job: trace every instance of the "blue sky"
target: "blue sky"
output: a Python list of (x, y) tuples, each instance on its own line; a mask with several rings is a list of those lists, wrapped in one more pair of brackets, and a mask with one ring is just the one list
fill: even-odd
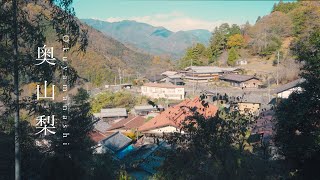
[(150, 24), (156, 26), (162, 26), (174, 31), (196, 29), (207, 29), (211, 31), (216, 26), (224, 22), (230, 23), (243, 24), (247, 21), (254, 23), (258, 16), (263, 16), (269, 14), (273, 6), (276, 1), (267, 0), (263, 1), (213, 1), (205, 0), (207, 1), (174, 0), (176, 1), (168, 0), (75, 0), (73, 5), (75, 9), (78, 18), (92, 18), (114, 22), (124, 20), (133, 20)]

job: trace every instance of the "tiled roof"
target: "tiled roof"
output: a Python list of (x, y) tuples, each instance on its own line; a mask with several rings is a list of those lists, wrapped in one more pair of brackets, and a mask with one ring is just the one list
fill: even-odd
[(161, 105), (158, 105), (158, 107), (155, 107), (151, 105), (141, 105), (139, 106), (135, 106), (134, 109), (139, 111), (140, 109), (140, 111), (143, 110), (147, 110), (152, 111), (153, 110), (157, 110), (157, 108), (161, 109), (165, 108)]
[(169, 75), (168, 78), (173, 79), (177, 79), (182, 78), (182, 75), (180, 74), (177, 74), (173, 75)]
[(89, 133), (89, 137), (95, 142), (98, 142), (107, 137), (107, 136), (102, 133), (101, 133), (97, 131), (93, 131)]
[(107, 131), (107, 129), (111, 127), (111, 124), (108, 123), (102, 120), (100, 120), (94, 124), (94, 128), (98, 131), (103, 133)]
[(145, 121), (145, 118), (144, 118), (140, 116), (130, 116), (130, 117), (123, 119), (109, 127), (108, 130), (112, 130), (121, 128), (126, 129), (132, 129), (137, 128), (142, 125)]
[(227, 74), (220, 78), (221, 80), (225, 80), (239, 82), (243, 82), (253, 79), (258, 79), (257, 77), (249, 75), (232, 74), (231, 74)]
[(169, 83), (146, 83), (142, 86), (154, 87), (167, 88), (183, 88), (181, 86), (177, 86)]
[(131, 139), (124, 135), (120, 132), (119, 131), (100, 141), (101, 144), (105, 147), (113, 151), (113, 152), (117, 152), (118, 151), (129, 145), (132, 141)]
[(146, 78), (151, 82), (155, 82), (159, 81), (165, 77), (161, 75), (152, 75)]
[(280, 93), (287, 90), (298, 86), (306, 80), (304, 79), (300, 78), (302, 79), (298, 79), (294, 81), (288, 83), (278, 87), (272, 92), (275, 94)]
[(214, 66), (192, 66), (185, 68), (186, 71), (190, 71), (196, 73), (219, 73), (231, 71), (237, 70), (239, 68), (226, 68)]
[(193, 115), (193, 112), (189, 109), (191, 108), (192, 109), (196, 108), (197, 111), (201, 114), (207, 117), (213, 116), (215, 115), (217, 111), (217, 107), (210, 104), (209, 104), (207, 108), (202, 105), (202, 101), (199, 100), (199, 98), (196, 98), (192, 100), (188, 99), (184, 101), (179, 104), (169, 108), (166, 110), (160, 113), (160, 114), (144, 124), (140, 127), (139, 128), (140, 131), (145, 131), (162, 127), (168, 126), (181, 127), (181, 123), (188, 117)]
[(170, 76), (175, 75), (179, 72), (173, 71), (166, 71), (161, 74), (161, 75), (166, 76)]
[(100, 116), (103, 117), (125, 117), (127, 116), (127, 112), (125, 108), (109, 108), (107, 109), (101, 109), (101, 111)]

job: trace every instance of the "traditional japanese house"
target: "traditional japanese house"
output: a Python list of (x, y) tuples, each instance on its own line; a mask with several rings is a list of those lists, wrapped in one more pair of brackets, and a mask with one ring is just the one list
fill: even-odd
[(143, 116), (153, 112), (160, 112), (164, 110), (164, 107), (161, 105), (154, 106), (150, 105), (143, 105), (139, 106), (135, 106), (134, 108), (134, 112), (138, 115), (142, 115)]
[(199, 98), (195, 98), (194, 100), (188, 99), (182, 102), (177, 105), (171, 107), (162, 112), (158, 115), (141, 126), (137, 129), (147, 135), (160, 135), (163, 133), (167, 133), (180, 132), (181, 124), (186, 118), (191, 116), (194, 115), (195, 111), (202, 115), (206, 117), (215, 116), (216, 113), (218, 108), (217, 107), (210, 104), (209, 103), (206, 107), (203, 103)]
[(237, 73), (239, 69), (237, 68), (227, 68), (212, 66), (192, 66), (185, 68), (183, 72), (182, 70), (180, 73), (183, 74), (185, 80), (189, 81), (206, 82), (217, 80), (219, 80), (220, 76), (230, 73)]
[(291, 94), (292, 92), (297, 91), (302, 91), (302, 88), (300, 87), (301, 83), (302, 83), (306, 80), (304, 79), (298, 79), (294, 81), (293, 81), (278, 87), (273, 91), (274, 92), (272, 93), (277, 95), (277, 98), (281, 98), (284, 99), (288, 98)]
[(224, 81), (229, 82), (232, 86), (236, 87), (251, 88), (257, 88), (262, 85), (262, 82), (257, 77), (249, 75), (231, 74), (227, 74), (223, 76), (220, 79)]

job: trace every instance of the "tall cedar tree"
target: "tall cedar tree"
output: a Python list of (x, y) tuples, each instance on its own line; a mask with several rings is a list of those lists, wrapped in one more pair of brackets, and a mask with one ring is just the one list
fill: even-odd
[(320, 156), (320, 31), (318, 30), (309, 36), (301, 39), (296, 45), (295, 49), (299, 60), (303, 61), (304, 65), (301, 76), (306, 80), (301, 86), (303, 90), (302, 92), (293, 92), (288, 99), (281, 102), (277, 109), (276, 114), (277, 120), (275, 141), (280, 151), (284, 156), (289, 168), (290, 175), (298, 179), (318, 179), (320, 174), (319, 170)]
[[(74, 11), (70, 7), (72, 0), (28, 1), (6, 0), (0, 2), (1, 7), (0, 16), (0, 77), (0, 83), (1, 93), (0, 102), (4, 104), (6, 108), (5, 117), (14, 116), (15, 150), (15, 180), (21, 180), (21, 155), (20, 144), (23, 138), (20, 135), (21, 131), (20, 118), (20, 109), (29, 102), (24, 102), (20, 97), (21, 90), (20, 87), (24, 84), (32, 82), (40, 82), (47, 81), (51, 84), (55, 79), (57, 83), (63, 77), (53, 77), (57, 72), (62, 70), (62, 66), (67, 65), (65, 62), (57, 60), (55, 67), (45, 63), (40, 67), (35, 65), (35, 60), (37, 57), (37, 47), (44, 47), (46, 40), (45, 33), (45, 28), (49, 26), (54, 27), (58, 40), (65, 46), (71, 47), (75, 46), (80, 41), (79, 50), (85, 50), (87, 43), (86, 31), (82, 31), (77, 21), (74, 17)], [(46, 14), (42, 11), (36, 12), (31, 12), (26, 8), (29, 3), (35, 4), (50, 12), (50, 15)], [(77, 76), (73, 68), (69, 68), (68, 71), (69, 78), (67, 83), (72, 84), (75, 80)], [(67, 45), (63, 44), (62, 37), (66, 34), (70, 35), (70, 41)], [(8, 121), (9, 118), (2, 118)]]

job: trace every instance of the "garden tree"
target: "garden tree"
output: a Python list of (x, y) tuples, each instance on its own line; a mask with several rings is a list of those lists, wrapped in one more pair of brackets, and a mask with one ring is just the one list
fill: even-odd
[(135, 96), (129, 92), (123, 91), (119, 91), (114, 93), (110, 91), (106, 91), (106, 92), (101, 93), (92, 99), (91, 98), (91, 102), (92, 112), (96, 113), (101, 111), (100, 110), (103, 108), (109, 108), (124, 107), (128, 110), (132, 109), (135, 105), (148, 103), (147, 102), (147, 98), (144, 96)]
[(302, 92), (293, 92), (288, 99), (281, 102), (277, 108), (276, 113), (276, 131), (275, 140), (276, 144), (279, 148), (280, 153), (284, 156), (291, 176), (296, 179), (318, 179), (319, 175), (318, 165), (320, 162), (320, 144), (319, 140), (320, 136), (320, 90), (320, 69), (319, 65), (320, 61), (320, 33), (319, 29), (315, 29), (315, 32), (308, 36), (302, 38), (296, 43), (296, 47), (293, 48), (299, 60), (303, 62), (304, 64), (301, 75), (305, 80), (305, 82), (301, 84)]
[(207, 118), (194, 111), (194, 116), (188, 117), (182, 124), (182, 130), (185, 133), (176, 133), (164, 136), (167, 141), (173, 148), (168, 150), (164, 164), (160, 167), (159, 171), (154, 178), (163, 180), (170, 179), (179, 179), (183, 180), (200, 179), (266, 179), (275, 175), (270, 168), (268, 161), (246, 151), (248, 134), (250, 131), (250, 124), (254, 123), (255, 117), (250, 115), (247, 116), (239, 114), (239, 112), (224, 108), (224, 109), (218, 112), (216, 116)]
[[(57, 37), (62, 44), (70, 48), (76, 45), (79, 40), (78, 49), (84, 51), (87, 44), (86, 32), (81, 30), (74, 17), (74, 12), (70, 5), (72, 1), (68, 0), (39, 2), (36, 3), (45, 8), (50, 8), (50, 14), (46, 14), (42, 11), (29, 13), (27, 8), (28, 1), (21, 1), (14, 0), (10, 1), (1, 1), (0, 22), (0, 41), (0, 71), (1, 73), (0, 86), (2, 94), (0, 101), (4, 103), (7, 111), (6, 113), (10, 115), (14, 115), (15, 123), (15, 180), (21, 179), (20, 165), (20, 157), (25, 157), (24, 155), (20, 156), (20, 152), (24, 152), (24, 150), (20, 150), (21, 137), (19, 136), (20, 128), (20, 104), (21, 98), (19, 97), (21, 90), (20, 85), (34, 81), (39, 82), (48, 81), (49, 84), (56, 80), (58, 83), (62, 76), (53, 78), (56, 72), (61, 71), (63, 65), (67, 65), (65, 62), (57, 60), (56, 66), (52, 66), (45, 64), (40, 67), (35, 65), (36, 53), (38, 47), (43, 47), (46, 41), (44, 30), (46, 26), (50, 26), (54, 28)], [(77, 76), (74, 72), (74, 68), (70, 68), (68, 83), (72, 84), (75, 80)], [(66, 33), (70, 34), (69, 44), (63, 44), (62, 38)], [(27, 79), (24, 81), (18, 81), (23, 78)], [(46, 21), (49, 15), (51, 20)], [(35, 3), (35, 0), (30, 3)]]
[(227, 42), (228, 48), (242, 48), (244, 45), (244, 39), (242, 35), (240, 34), (236, 34), (232, 35), (229, 37)]
[(236, 48), (232, 47), (228, 52), (228, 57), (227, 64), (231, 66), (234, 66), (236, 63), (236, 61), (239, 57), (238, 53)]

